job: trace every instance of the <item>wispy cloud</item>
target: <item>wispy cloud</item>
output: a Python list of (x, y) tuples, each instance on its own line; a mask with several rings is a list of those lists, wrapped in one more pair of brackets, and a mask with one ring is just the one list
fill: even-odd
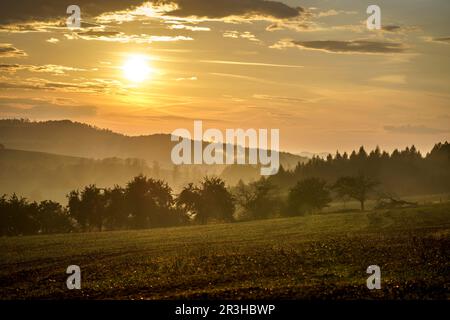
[(18, 49), (11, 44), (7, 43), (0, 43), (0, 57), (3, 58), (8, 58), (15, 57), (13, 58), (22, 57), (28, 56), (27, 55), (25, 51)]
[(212, 30), (208, 27), (205, 27), (188, 25), (181, 23), (173, 21), (167, 21), (167, 22), (169, 25), (169, 29), (176, 30), (187, 30), (196, 32), (199, 31), (210, 31)]
[(90, 30), (90, 31), (67, 34), (65, 34), (65, 37), (70, 40), (82, 39), (83, 40), (90, 40), (111, 42), (128, 43), (147, 44), (155, 42), (164, 42), (187, 41), (192, 41), (193, 38), (186, 36), (162, 36), (143, 34), (126, 34), (122, 32), (110, 31), (100, 31)]
[(278, 64), (266, 63), (251, 62), (239, 61), (216, 60), (215, 60), (201, 60), (198, 62), (215, 64), (236, 65), (256, 66), (267, 67), (271, 67), (290, 68), (303, 68), (303, 66), (299, 65)]
[(281, 49), (293, 47), (306, 50), (316, 50), (329, 53), (366, 54), (384, 54), (401, 53), (405, 52), (406, 48), (404, 44), (396, 42), (377, 41), (367, 40), (351, 40), (347, 41), (327, 40), (305, 41), (300, 41), (285, 39), (271, 46), (271, 48)]
[(176, 78), (175, 81), (195, 81), (199, 79), (195, 76), (191, 76), (193, 77), (184, 77)]
[(263, 94), (254, 94), (253, 97), (257, 99), (264, 100), (281, 102), (286, 103), (304, 103), (311, 102), (311, 101), (307, 99), (294, 97), (286, 96), (278, 96)]
[(407, 124), (409, 125), (399, 125), (401, 126), (388, 125), (384, 126), (384, 130), (393, 133), (407, 134), (422, 135), (445, 133), (446, 133), (450, 131), (449, 129), (445, 129), (428, 127), (423, 125), (411, 125)]
[(256, 36), (250, 32), (249, 31), (241, 32), (233, 30), (229, 30), (231, 31), (226, 31), (223, 33), (223, 37), (228, 38), (240, 39), (239, 38), (250, 40), (249, 41), (259, 42), (260, 40), (256, 38)]
[(369, 79), (373, 81), (388, 83), (393, 84), (406, 84), (406, 76), (404, 75), (395, 74), (393, 75), (387, 75), (371, 78), (373, 79)]
[(33, 65), (11, 64), (0, 64), (0, 71), (10, 72), (14, 72), (24, 70), (31, 72), (46, 73), (51, 73), (57, 75), (61, 75), (67, 72), (72, 71), (89, 71), (86, 69), (84, 69), (59, 65), (50, 64), (42, 65), (36, 66), (38, 65)]
[(88, 81), (70, 82), (55, 81), (39, 78), (31, 78), (15, 79), (0, 77), (0, 89), (18, 89), (31, 90), (54, 91), (66, 92), (87, 93), (103, 93), (120, 92), (124, 90), (125, 86), (117, 80), (97, 79), (93, 79)]
[(444, 44), (450, 44), (450, 36), (448, 37), (429, 37), (425, 39), (429, 42), (434, 42)]
[(54, 37), (51, 38), (46, 40), (46, 42), (48, 42), (54, 44), (59, 42), (60, 40), (56, 38), (52, 38)]

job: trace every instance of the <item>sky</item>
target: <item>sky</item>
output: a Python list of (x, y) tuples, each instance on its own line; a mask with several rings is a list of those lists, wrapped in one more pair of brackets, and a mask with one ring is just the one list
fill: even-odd
[[(31, 120), (71, 119), (130, 135), (169, 133), (178, 128), (193, 130), (193, 120), (203, 120), (204, 128), (280, 129), (280, 149), (296, 153), (302, 151), (319, 152), (350, 151), (364, 144), (368, 150), (378, 145), (387, 151), (413, 144), (426, 153), (436, 142), (450, 139), (450, 0), (305, 1), (221, 0), (162, 0), (150, 2), (135, 0), (94, 1), (90, 0), (8, 0), (0, 2), (0, 118), (27, 118)], [(367, 29), (367, 6), (377, 4), (381, 10), (381, 30)], [(66, 27), (67, 7), (76, 3), (81, 9), (81, 27), (75, 29)]]

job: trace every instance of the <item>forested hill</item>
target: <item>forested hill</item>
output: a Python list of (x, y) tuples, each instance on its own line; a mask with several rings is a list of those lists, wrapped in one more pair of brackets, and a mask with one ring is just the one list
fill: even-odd
[(66, 203), (66, 195), (70, 190), (80, 188), (90, 184), (96, 184), (103, 187), (111, 187), (117, 184), (123, 184), (133, 177), (142, 173), (150, 176), (161, 175), (161, 172), (156, 172), (147, 166), (144, 161), (136, 159), (126, 159), (110, 158), (99, 160), (78, 157), (64, 156), (39, 152), (4, 149), (0, 149), (0, 195), (16, 193), (29, 199), (38, 201), (48, 199)]
[[(176, 142), (171, 142), (171, 134), (158, 134), (138, 136), (128, 136), (85, 124), (68, 120), (36, 122), (16, 119), (0, 119), (0, 143), (7, 148), (51, 153), (71, 156), (100, 159), (113, 157), (124, 158), (136, 158), (145, 160), (150, 166), (154, 162), (158, 162), (160, 166), (169, 168), (173, 165), (170, 157), (172, 149)], [(285, 167), (295, 167), (298, 162), (305, 162), (307, 158), (283, 152), (280, 155), (280, 163)], [(220, 171), (225, 167), (221, 166)]]
[(357, 151), (353, 151), (350, 155), (337, 153), (334, 157), (330, 155), (325, 159), (316, 157), (307, 163), (300, 164), (293, 170), (281, 170), (277, 175), (270, 177), (271, 182), (281, 188), (286, 190), (293, 186), (296, 182), (311, 177), (321, 178), (331, 185), (343, 176), (365, 175), (378, 183), (378, 191), (384, 193), (391, 193), (399, 196), (406, 195), (445, 193), (450, 192), (450, 144), (446, 142), (436, 144), (428, 154), (423, 155), (413, 146), (407, 147), (403, 150), (394, 150), (391, 154), (382, 151), (378, 148), (369, 152), (362, 147)]

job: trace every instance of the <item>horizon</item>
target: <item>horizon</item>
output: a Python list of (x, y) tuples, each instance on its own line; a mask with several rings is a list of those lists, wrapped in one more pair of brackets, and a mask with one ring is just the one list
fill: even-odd
[[(437, 141), (425, 150), (420, 148), (412, 142), (412, 144), (395, 147), (388, 149), (377, 143), (373, 148), (366, 145), (361, 145), (349, 150), (344, 150), (338, 149), (334, 151), (322, 151), (306, 150), (294, 151), (281, 149), (279, 151), (311, 159), (314, 155), (323, 158), (329, 155), (335, 156), (338, 151), (341, 155), (347, 153), (349, 156), (353, 151), (357, 152), (361, 146), (364, 148), (366, 152), (370, 153), (370, 151), (374, 150), (378, 147), (381, 152), (386, 152), (390, 154), (396, 150), (400, 151), (413, 146), (424, 156), (432, 150), (434, 146), (440, 143), (444, 143), (449, 141), (444, 139), (445, 140)], [(105, 130), (115, 134), (117, 134), (128, 137), (144, 137), (156, 135), (166, 135), (170, 136), (171, 132), (154, 132), (152, 133), (132, 135), (125, 132), (115, 131), (110, 128), (104, 127), (100, 127), (94, 124), (68, 119), (58, 119), (38, 120), (34, 120), (26, 118), (0, 118), (0, 121), (7, 120), (13, 120), (24, 121), (32, 123), (59, 122), (68, 121), (77, 124), (86, 125), (97, 130)], [(233, 128), (236, 129), (246, 129), (244, 128)], [(203, 140), (205, 142), (209, 142), (204, 140)]]

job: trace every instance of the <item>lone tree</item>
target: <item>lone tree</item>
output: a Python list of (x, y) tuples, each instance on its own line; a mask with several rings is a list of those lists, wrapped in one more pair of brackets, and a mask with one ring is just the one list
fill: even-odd
[(290, 191), (288, 197), (288, 209), (291, 215), (302, 215), (316, 210), (320, 210), (328, 205), (329, 202), (331, 202), (330, 191), (327, 189), (325, 181), (317, 178), (309, 178), (298, 182)]
[(361, 207), (361, 211), (365, 211), (365, 202), (369, 194), (374, 190), (379, 183), (362, 174), (355, 177), (348, 176), (339, 178), (333, 187), (333, 189), (337, 192), (338, 196), (342, 197), (347, 196), (356, 200), (360, 202)]

